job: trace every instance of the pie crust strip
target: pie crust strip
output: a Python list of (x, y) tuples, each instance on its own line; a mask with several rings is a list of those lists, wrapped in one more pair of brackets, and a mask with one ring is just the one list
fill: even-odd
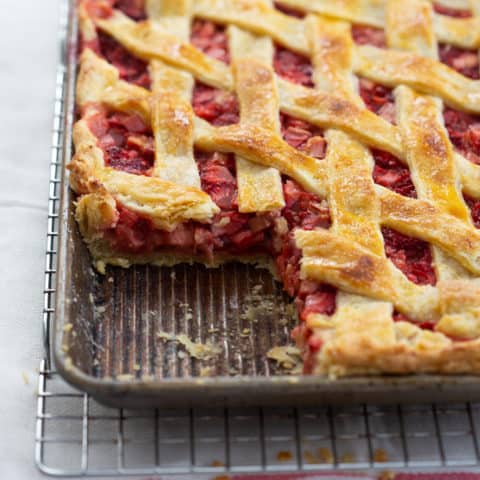
[[(270, 37), (253, 35), (234, 26), (230, 26), (228, 30), (235, 84), (240, 106), (240, 124), (256, 125), (275, 134), (280, 135), (279, 114), (279, 102), (275, 76), (272, 66), (273, 52), (273, 45)], [(240, 212), (267, 212), (282, 209), (285, 204), (280, 174), (277, 169), (252, 162), (240, 156), (236, 156), (236, 169), (238, 188), (238, 203)]]

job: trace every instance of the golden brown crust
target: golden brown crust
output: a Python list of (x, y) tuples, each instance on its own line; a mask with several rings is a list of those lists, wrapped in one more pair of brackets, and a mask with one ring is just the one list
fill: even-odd
[(190, 74), (169, 66), (160, 61), (153, 61), (150, 65), (150, 72), (152, 79), (152, 86), (153, 94), (150, 99), (151, 107), (151, 123), (155, 141), (155, 163), (153, 176), (177, 184), (201, 188), (200, 178), (193, 153), (194, 139), (194, 115), (190, 100), (193, 86), (193, 79)]
[[(97, 139), (93, 134), (88, 126), (88, 117), (98, 112), (98, 108), (92, 107), (81, 121), (76, 123), (73, 136), (76, 152), (69, 166), (71, 173), (71, 185), (76, 192), (83, 195), (95, 194), (94, 204), (99, 203), (99, 196), (105, 196), (104, 202), (110, 203), (110, 196), (134, 212), (150, 217), (155, 226), (167, 230), (173, 230), (177, 224), (193, 219), (202, 222), (208, 222), (219, 209), (207, 194), (198, 188), (180, 185), (163, 180), (159, 178), (133, 175), (104, 166), (103, 152), (97, 145)], [(99, 228), (103, 227), (104, 221), (98, 217)], [(91, 216), (89, 223), (91, 229)]]
[[(354, 24), (366, 25), (383, 28), (386, 22), (385, 0), (350, 0), (344, 1), (318, 0), (281, 0), (282, 4), (307, 13), (312, 12), (347, 21)], [(480, 44), (480, 20), (478, 12), (474, 10), (475, 16), (471, 18), (454, 18), (440, 14), (433, 13), (433, 30), (439, 42), (450, 44), (465, 48), (477, 48)], [(452, 1), (447, 0), (444, 4), (454, 8), (475, 9), (477, 4), (468, 0)], [(402, 16), (409, 13), (406, 7), (402, 11)], [(403, 2), (398, 2), (400, 6)]]
[[(367, 145), (387, 151), (406, 162), (405, 154), (401, 140), (401, 133), (398, 128), (363, 107), (329, 93), (305, 88), (281, 79), (277, 78), (280, 97), (280, 104), (282, 111), (322, 127), (336, 128), (351, 134)], [(81, 65), (77, 87), (77, 104), (82, 108), (90, 102), (101, 102), (110, 108), (140, 115), (146, 123), (150, 123), (150, 93), (144, 89), (120, 80), (109, 84), (111, 66), (87, 48), (81, 56)], [(466, 192), (475, 198), (480, 197), (480, 167), (467, 160), (458, 154), (454, 154), (461, 180)], [(199, 118), (195, 118), (195, 141), (201, 143), (204, 138), (210, 136), (215, 130)], [(102, 92), (102, 89), (95, 86), (95, 82), (109, 85), (100, 96), (94, 92)], [(252, 155), (258, 156), (261, 151), (255, 151), (256, 145), (251, 145)], [(200, 145), (207, 149), (215, 149), (211, 144), (206, 142)], [(305, 188), (310, 189), (309, 184), (299, 178), (297, 179)], [(325, 186), (319, 189), (325, 194)], [(275, 166), (281, 171), (281, 167)]]
[[(459, 189), (459, 181), (451, 142), (441, 120), (441, 113), (438, 102), (434, 97), (418, 94), (409, 88), (403, 86), (397, 88), (395, 94), (396, 99), (398, 123), (404, 139), (404, 144), (407, 145), (406, 154), (411, 173), (419, 198), (432, 200), (440, 209), (466, 222), (470, 222), (470, 215)], [(436, 169), (431, 169), (434, 164)]]
[(76, 93), (76, 103), (79, 108), (82, 109), (92, 104), (101, 104), (114, 110), (118, 110), (129, 113), (134, 113), (141, 116), (147, 124), (150, 123), (150, 92), (140, 87), (128, 83), (119, 79), (119, 73), (117, 69), (104, 60), (99, 57), (90, 49), (86, 48), (80, 56), (80, 67), (77, 80)]
[(311, 315), (306, 322), (314, 331), (314, 336), (324, 344), (312, 373), (329, 375), (335, 377), (350, 375), (388, 373), (396, 374), (415, 373), (440, 373), (455, 374), (480, 372), (480, 342), (479, 338), (460, 342), (455, 341), (445, 335), (438, 324), (435, 331), (425, 330), (409, 322), (391, 322), (392, 308), (388, 302), (367, 302), (360, 297), (346, 299), (344, 295), (340, 293), (336, 313), (331, 317)]
[[(399, 51), (383, 51), (369, 47), (359, 47), (361, 51), (369, 55), (363, 70), (357, 66), (357, 71), (383, 83), (388, 76), (394, 84), (403, 83), (395, 89), (398, 128), (403, 138), (402, 149), (417, 191), (418, 199), (409, 199), (378, 186), (372, 204), (379, 200), (380, 212), (376, 217), (370, 204), (370, 218), (376, 222), (348, 242), (351, 219), (344, 216), (350, 208), (365, 209), (362, 197), (355, 198), (355, 187), (348, 186), (354, 177), (356, 184), (366, 178), (357, 167), (337, 191), (330, 189), (338, 199), (344, 193), (351, 198), (349, 208), (343, 207), (336, 221), (345, 221), (347, 231), (338, 236), (329, 232), (296, 232), (297, 245), (303, 250), (302, 274), (308, 278), (331, 283), (342, 290), (337, 299), (337, 309), (332, 317), (311, 314), (306, 323), (313, 331), (313, 335), (323, 346), (316, 358), (313, 371), (334, 376), (377, 372), (400, 373), (426, 372), (457, 373), (480, 372), (480, 284), (472, 276), (479, 275), (480, 237), (473, 226), (461, 192), (460, 181), (462, 167), (468, 169), (455, 155), (441, 118), (441, 103), (438, 97), (427, 96), (412, 89), (435, 94), (456, 103), (439, 89), (449, 88), (453, 96), (461, 94), (453, 85), (457, 80), (464, 81), (463, 76), (442, 77), (433, 25), (432, 9), (428, 3), (411, 0), (400, 2), (386, 1), (386, 22), (388, 46)], [(436, 287), (415, 285), (404, 278), (397, 277), (398, 271), (372, 241), (376, 226), (381, 224), (432, 243), (438, 283)], [(394, 322), (392, 318), (393, 308), (409, 317), (434, 323), (434, 331), (428, 331), (408, 322)], [(341, 160), (342, 153), (334, 153), (341, 165), (348, 165), (348, 159)], [(367, 186), (360, 182), (359, 192), (366, 191)], [(326, 35), (335, 39), (335, 31), (331, 29)], [(337, 80), (339, 88), (345, 88), (344, 80)], [(478, 192), (475, 178), (471, 188)], [(376, 61), (380, 75), (376, 75)], [(336, 75), (343, 70), (339, 65)], [(357, 152), (356, 159), (363, 157)], [(329, 171), (329, 180), (334, 172)]]
[(152, 21), (137, 23), (130, 19), (119, 11), (115, 11), (113, 15), (107, 19), (95, 19), (96, 25), (102, 30), (109, 34), (137, 56), (146, 60), (161, 60), (170, 63), (174, 66), (184, 69), (202, 81), (220, 88), (233, 88), (233, 81), (230, 71), (223, 63), (204, 54), (186, 42), (166, 31), (155, 27)]
[(374, 374), (385, 372), (394, 374), (417, 373), (437, 373), (456, 374), (480, 372), (480, 339), (462, 342), (455, 342), (440, 333), (423, 330), (408, 322), (393, 323), (388, 317), (371, 310), (358, 312), (350, 309), (343, 310), (345, 321), (337, 323), (331, 341), (326, 343), (320, 354), (321, 357), (314, 368), (313, 373), (330, 375), (334, 377), (347, 375)]
[(366, 45), (357, 47), (358, 57), (356, 73), (378, 83), (393, 87), (400, 85), (405, 85), (423, 93), (432, 94), (441, 98), (456, 108), (480, 114), (480, 84), (460, 74), (438, 61), (418, 55), (397, 51), (385, 50)]
[[(102, 235), (118, 222), (117, 203), (152, 220), (154, 226), (168, 231), (186, 220), (209, 222), (219, 209), (201, 188), (193, 148), (236, 154), (240, 212), (278, 211), (285, 205), (280, 174), (288, 175), (308, 190), (328, 200), (332, 222), (330, 230), (295, 231), (295, 240), (303, 255), (301, 271), (302, 277), (338, 287), (336, 312), (331, 316), (311, 314), (306, 323), (323, 345), (314, 360), (314, 373), (333, 375), (430, 372), (455, 373), (480, 372), (480, 234), (473, 224), (462, 193), (480, 199), (480, 169), (453, 149), (441, 117), (443, 101), (463, 111), (480, 113), (480, 83), (465, 77), (438, 61), (438, 41), (466, 48), (480, 48), (480, 6), (471, 19), (450, 18), (433, 12), (431, 2), (420, 0), (358, 0), (333, 2), (324, 0), (284, 0), (280, 3), (306, 12), (305, 19), (289, 17), (274, 8), (271, 0), (146, 0), (147, 21), (137, 23), (115, 9), (109, 18), (93, 18), (80, 1), (80, 28), (85, 41), (94, 41), (97, 27), (119, 41), (131, 53), (149, 63), (152, 92), (120, 80), (119, 71), (86, 47), (81, 56), (76, 99), (83, 118), (74, 127), (75, 156), (70, 165), (72, 188), (80, 194), (75, 215), (95, 260), (125, 267), (135, 263), (172, 264), (192, 260), (191, 256), (166, 251), (144, 255), (115, 253)], [(132, 175), (109, 168), (89, 126), (89, 118), (107, 109), (137, 114), (152, 128), (155, 140), (155, 160), (152, 177)], [(385, 255), (381, 226), (431, 243), (437, 285), (414, 285)], [(195, 79), (216, 88), (235, 91), (240, 103), (240, 123), (216, 128), (194, 115), (191, 105), (192, 87)], [(278, 110), (323, 128), (328, 145), (325, 160), (317, 160), (289, 146), (280, 135)], [(410, 169), (418, 198), (406, 198), (372, 182), (373, 160), (370, 147), (392, 153)], [(227, 65), (204, 54), (189, 43), (190, 24), (194, 16), (227, 25), (231, 65)], [(312, 59), (314, 88), (301, 87), (277, 76), (272, 69), (272, 40)], [(396, 124), (392, 124), (367, 109), (358, 94), (357, 75), (395, 88)], [(386, 28), (387, 49), (354, 45), (351, 33), (352, 22)], [(406, 321), (393, 322), (393, 309), (418, 321), (433, 323), (433, 332)], [(213, 262), (198, 256), (198, 260), (212, 266), (238, 257), (218, 254)], [(257, 256), (239, 260), (257, 262)]]
[(329, 231), (320, 229), (315, 231), (296, 230), (295, 235), (296, 244), (303, 252), (301, 272), (304, 277), (318, 282), (331, 284), (342, 290), (347, 292), (393, 303), (399, 311), (420, 321), (425, 321), (438, 318), (438, 292), (434, 287), (417, 285), (409, 281), (384, 255), (377, 255), (353, 240)]
[(302, 22), (282, 14), (277, 10), (273, 8), (271, 2), (262, 0), (224, 0), (220, 2), (216, 0), (195, 0), (194, 5), (195, 14), (203, 18), (210, 19), (217, 23), (223, 23), (236, 26), (256, 34), (270, 37), (277, 42), (293, 50), (303, 54), (309, 54), (308, 43), (305, 37)]
[(325, 196), (326, 175), (324, 163), (295, 149), (282, 140), (278, 134), (257, 126), (240, 124), (213, 129), (206, 127), (198, 129), (196, 139), (197, 145), (201, 148), (210, 151), (233, 152), (253, 162), (263, 165), (273, 167), (296, 180), (307, 189), (320, 195)]
[[(273, 58), (273, 46), (270, 37), (259, 37), (243, 31), (231, 25), (228, 31), (235, 83), (240, 109), (240, 123), (256, 125), (280, 134), (279, 115), (279, 99), (273, 69), (271, 65)], [(236, 160), (236, 169), (238, 188), (238, 203), (240, 212), (267, 212), (281, 209), (285, 205), (280, 173), (276, 168), (259, 165), (237, 155)]]
[(480, 233), (471, 224), (446, 213), (429, 201), (411, 199), (382, 188), (377, 188), (381, 203), (381, 223), (385, 226), (396, 229), (404, 234), (420, 238), (437, 246), (461, 263), (473, 273), (479, 274), (480, 270)]

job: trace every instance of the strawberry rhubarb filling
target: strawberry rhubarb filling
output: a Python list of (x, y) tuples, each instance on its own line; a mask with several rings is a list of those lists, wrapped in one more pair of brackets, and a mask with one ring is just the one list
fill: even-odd
[(141, 21), (146, 19), (145, 0), (83, 0), (83, 4), (91, 17), (107, 18), (111, 16), (114, 9), (118, 10), (135, 21)]
[(448, 7), (440, 3), (433, 3), (433, 7), (435, 12), (441, 15), (449, 16), (457, 18), (468, 18), (472, 16), (472, 12), (470, 10), (450, 7)]
[[(440, 43), (439, 46), (439, 55), (441, 62), (449, 66), (463, 75), (472, 79), (479, 79), (480, 77), (478, 51), (456, 47), (452, 45)], [(472, 12), (468, 10), (447, 7), (437, 3), (434, 6), (435, 13), (456, 18), (469, 18), (472, 16)]]
[[(445, 107), (443, 114), (446, 127), (448, 131), (451, 141), (459, 153), (475, 164), (480, 164), (480, 116), (469, 114), (455, 110), (449, 107)], [(450, 45), (441, 45), (439, 47), (439, 54), (442, 62), (469, 78), (474, 79), (480, 79), (480, 69), (478, 52), (475, 50), (469, 50), (463, 49)], [(434, 4), (435, 11), (440, 14), (458, 18), (468, 18), (472, 16), (472, 11), (445, 7), (439, 4)], [(472, 215), (475, 216), (472, 209)]]
[(117, 68), (121, 79), (138, 86), (149, 89), (151, 82), (147, 63), (131, 54), (126, 48), (109, 35), (97, 29), (97, 36), (94, 40), (86, 42), (81, 42), (81, 49), (88, 48), (92, 50), (99, 56), (104, 59)]
[(276, 9), (285, 14), (296, 18), (304, 18), (306, 14), (303, 11), (295, 9), (290, 6), (284, 5), (280, 2), (274, 2), (274, 5)]
[(214, 58), (227, 64), (230, 64), (230, 57), (227, 37), (225, 27), (206, 20), (195, 19), (192, 25), (190, 40), (193, 46), (200, 50), (204, 53)]
[[(465, 76), (474, 80), (480, 79), (480, 66), (478, 50), (476, 49), (467, 49), (447, 44), (439, 43), (439, 53), (440, 61)], [(463, 19), (472, 17), (472, 11), (470, 10), (447, 7), (440, 4), (435, 3), (434, 8), (435, 12), (442, 15)]]

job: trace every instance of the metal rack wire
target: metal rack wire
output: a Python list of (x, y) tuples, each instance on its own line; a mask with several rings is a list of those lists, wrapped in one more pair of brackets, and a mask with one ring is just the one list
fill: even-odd
[(45, 262), (44, 300), (43, 319), (43, 334), (47, 368), (51, 366), (51, 328), (53, 321), (55, 298), (56, 272), (56, 265), (58, 241), (58, 216), (63, 165), (64, 133), (63, 126), (65, 111), (64, 107), (66, 84), (66, 74), (65, 51), (67, 39), (68, 17), (68, 0), (61, 0), (60, 5), (59, 44), (59, 54), (56, 78), (53, 125), (52, 134), (48, 210), (46, 253)]
[[(454, 467), (458, 468), (477, 467), (480, 463), (480, 404), (396, 406), (390, 407), (307, 408), (183, 410), (156, 410), (138, 411), (118, 410), (104, 407), (88, 396), (72, 389), (51, 369), (50, 332), (54, 313), (59, 196), (62, 169), (64, 97), (66, 77), (63, 53), (58, 67), (53, 134), (45, 277), (45, 302), (43, 319), (46, 357), (41, 363), (39, 375), (35, 459), (40, 471), (53, 476), (115, 476), (165, 474), (284, 471)], [(64, 1), (60, 34), (63, 46), (66, 38), (67, 1)]]
[(329, 470), (347, 470), (450, 467), (458, 469), (477, 466), (480, 462), (478, 430), (480, 426), (480, 404), (395, 406), (387, 407), (364, 406), (337, 408), (274, 408), (151, 410), (120, 410), (104, 407), (85, 394), (73, 390), (42, 362), (38, 390), (36, 461), (41, 471), (54, 476), (114, 476), (168, 474)]

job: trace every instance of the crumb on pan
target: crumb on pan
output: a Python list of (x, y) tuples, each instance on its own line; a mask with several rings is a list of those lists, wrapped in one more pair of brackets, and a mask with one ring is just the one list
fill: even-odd
[(250, 335), (251, 329), (247, 328), (244, 328), (240, 334), (241, 337), (248, 337)]
[(95, 267), (98, 273), (105, 275), (106, 273), (106, 264), (103, 260), (99, 260), (95, 262)]
[(325, 447), (319, 447), (314, 454), (310, 451), (304, 451), (304, 457), (306, 464), (332, 464), (334, 461), (334, 457), (332, 452), (329, 448)]
[(374, 462), (382, 463), (384, 462), (388, 462), (389, 460), (388, 452), (381, 448), (378, 448), (374, 451), (373, 456)]
[(297, 313), (293, 303), (286, 303), (288, 304), (279, 303), (277, 294), (265, 294), (261, 292), (262, 285), (255, 285), (249, 294), (247, 294), (244, 300), (244, 306), (240, 318), (243, 320), (256, 323), (260, 317), (275, 315), (277, 316), (279, 325), (283, 326), (287, 326), (290, 320), (296, 318)]
[(318, 449), (318, 456), (322, 464), (323, 463), (333, 463), (334, 459), (333, 453), (330, 449), (325, 447), (322, 447)]
[(167, 341), (173, 341), (182, 345), (191, 357), (201, 360), (208, 360), (217, 357), (221, 352), (220, 346), (207, 343), (193, 342), (187, 335), (183, 334), (177, 335), (162, 331), (161, 331), (156, 334), (161, 339)]
[(277, 346), (270, 349), (267, 353), (267, 358), (276, 361), (280, 367), (286, 370), (290, 370), (290, 373), (301, 373), (303, 366), (300, 349), (292, 346)]
[(342, 463), (354, 463), (356, 460), (355, 454), (348, 452), (346, 453), (345, 453), (341, 456), (340, 461)]
[(215, 372), (215, 368), (210, 366), (205, 366), (207, 367), (201, 367), (199, 373), (200, 377), (207, 377), (214, 376)]
[(279, 451), (276, 456), (277, 460), (280, 462), (287, 462), (292, 460), (293, 458), (293, 456), (291, 452), (289, 451)]

